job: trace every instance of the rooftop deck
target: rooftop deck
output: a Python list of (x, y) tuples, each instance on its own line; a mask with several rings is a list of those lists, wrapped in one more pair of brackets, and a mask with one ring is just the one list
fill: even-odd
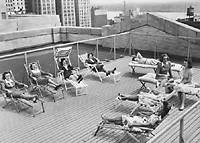
[[(117, 131), (104, 129), (95, 137), (93, 136), (96, 129), (97, 125), (101, 120), (100, 114), (111, 112), (117, 114), (126, 114), (130, 112), (132, 107), (127, 103), (121, 105), (116, 110), (115, 105), (117, 104), (116, 97), (117, 93), (132, 93), (141, 86), (137, 79), (140, 73), (153, 72), (145, 69), (136, 69), (137, 73), (133, 75), (130, 71), (127, 63), (131, 60), (130, 56), (106, 63), (106, 68), (118, 67), (116, 69), (122, 73), (122, 77), (119, 83), (114, 84), (113, 81), (108, 78), (101, 83), (97, 77), (92, 75), (85, 77), (85, 81), (88, 85), (88, 95), (79, 96), (77, 97), (73, 96), (69, 93), (65, 95), (65, 99), (55, 102), (45, 102), (46, 113), (38, 115), (34, 118), (30, 117), (26, 112), (17, 113), (10, 108), (4, 109), (0, 108), (1, 115), (0, 118), (0, 142), (5, 143), (19, 143), (24, 142), (38, 143), (42, 142), (55, 143), (81, 143), (86, 142), (103, 143), (108, 142), (113, 143), (119, 141), (122, 131)], [(188, 142), (194, 143), (195, 142), (200, 142), (200, 117), (199, 106), (185, 117), (184, 123), (185, 127), (184, 132), (184, 139)], [(165, 126), (175, 119), (178, 116), (186, 111), (197, 99), (189, 96), (187, 99), (186, 109), (182, 112), (178, 111), (178, 102), (174, 96), (171, 100), (175, 105), (175, 107), (170, 114), (170, 118), (163, 122), (154, 132), (154, 134), (158, 133)], [(179, 124), (170, 129), (167, 134), (159, 140), (163, 142), (178, 142), (178, 138), (177, 134), (179, 134), (178, 130)], [(200, 69), (194, 68), (194, 80), (197, 82), (200, 78), (198, 75)], [(127, 137), (123, 142), (135, 142)], [(0, 105), (1, 107), (3, 104), (3, 100), (1, 100)]]

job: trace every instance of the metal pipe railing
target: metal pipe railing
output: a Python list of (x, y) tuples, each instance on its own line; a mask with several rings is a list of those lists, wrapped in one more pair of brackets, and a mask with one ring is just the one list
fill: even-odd
[(156, 140), (167, 132), (167, 130), (168, 130), (174, 126), (176, 124), (180, 122), (180, 130), (179, 139), (179, 143), (182, 143), (183, 139), (184, 141), (183, 135), (184, 123), (183, 125), (184, 121), (184, 117), (187, 115), (195, 108), (200, 104), (200, 101), (198, 101), (193, 105), (186, 111), (185, 112), (185, 113), (181, 115), (173, 121), (171, 122), (169, 126), (167, 126), (152, 138), (148, 141), (148, 143), (152, 143), (156, 142)]

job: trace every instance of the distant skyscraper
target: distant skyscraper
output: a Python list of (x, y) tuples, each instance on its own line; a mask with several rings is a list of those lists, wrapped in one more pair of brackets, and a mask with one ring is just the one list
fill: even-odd
[(25, 0), (6, 0), (6, 3), (7, 11), (9, 14), (16, 13), (21, 14), (19, 13), (24, 13), (25, 11)]
[(55, 0), (25, 0), (26, 4), (27, 12), (30, 13), (45, 15), (55, 15), (56, 13), (56, 9)]
[(3, 19), (7, 19), (7, 15), (6, 2), (5, 0), (0, 0), (0, 20)]
[(90, 0), (75, 0), (75, 4), (76, 20), (76, 26), (85, 27), (91, 27), (91, 13)]
[(75, 4), (74, 0), (56, 0), (56, 14), (60, 15), (60, 18), (62, 25), (67, 26), (76, 26), (75, 8)]

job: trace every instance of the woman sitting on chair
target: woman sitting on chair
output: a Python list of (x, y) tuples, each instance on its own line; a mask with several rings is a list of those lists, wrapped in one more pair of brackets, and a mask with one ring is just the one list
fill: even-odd
[[(110, 71), (106, 71), (104, 68), (103, 62), (102, 64), (99, 60), (100, 59), (98, 59), (95, 57), (94, 57), (93, 53), (89, 53), (88, 56), (88, 60), (87, 58), (86, 63), (93, 65), (97, 66), (96, 67), (96, 69), (95, 68), (91, 69), (95, 72), (99, 71), (97, 72), (102, 72), (106, 73), (106, 76), (110, 75), (112, 73), (113, 75), (116, 69), (115, 67), (114, 69)], [(95, 70), (97, 69), (97, 71)]]
[(38, 65), (35, 63), (33, 63), (30, 65), (31, 75), (34, 79), (35, 77), (39, 85), (46, 85), (48, 84), (54, 87), (56, 91), (57, 90), (63, 85), (61, 84), (59, 84), (53, 81), (53, 76), (49, 73), (47, 73), (39, 69)]
[(199, 86), (195, 85), (192, 82), (192, 61), (189, 59), (185, 58), (184, 61), (184, 66), (182, 78), (181, 80), (175, 80), (174, 83), (174, 88), (178, 93), (179, 98), (181, 103), (180, 106), (179, 110), (182, 111), (184, 108), (184, 104), (186, 96), (185, 93), (197, 94), (195, 95), (199, 96), (200, 92), (200, 90)]
[[(36, 96), (32, 96), (29, 94), (28, 93), (25, 89), (28, 89), (28, 86), (15, 80), (12, 78), (12, 74), (9, 71), (5, 72), (4, 72), (2, 76), (3, 81), (2, 86), (2, 90), (5, 91), (7, 96), (10, 97), (11, 97), (11, 94), (13, 98), (21, 98), (27, 100), (31, 100), (35, 103), (37, 101), (38, 97)], [(22, 90), (23, 88), (24, 90)]]
[(171, 106), (167, 103), (169, 102), (163, 102), (163, 105), (161, 110), (156, 113), (155, 113), (148, 115), (147, 116), (145, 112), (139, 112), (138, 115), (124, 115), (113, 117), (107, 117), (106, 115), (102, 115), (102, 119), (110, 123), (113, 123), (119, 125), (128, 125), (128, 127), (151, 127), (155, 125), (155, 123), (159, 121), (167, 115), (171, 108)]
[(78, 73), (76, 69), (71, 65), (70, 64), (65, 58), (62, 58), (60, 62), (60, 68), (59, 66), (60, 70), (63, 70), (64, 79), (69, 79), (75, 81), (77, 81), (79, 84), (83, 79), (82, 75)]
[(160, 60), (161, 61), (157, 64), (156, 75), (156, 79), (162, 84), (166, 83), (168, 80), (168, 79), (173, 78), (171, 68), (171, 61), (170, 63), (169, 58), (167, 54), (162, 54)]

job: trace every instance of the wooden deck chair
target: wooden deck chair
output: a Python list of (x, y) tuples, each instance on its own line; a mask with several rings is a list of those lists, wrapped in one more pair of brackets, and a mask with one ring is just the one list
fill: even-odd
[[(87, 71), (85, 75), (89, 75), (87, 74), (92, 73), (98, 74), (97, 75), (99, 78), (101, 82), (102, 82), (104, 78), (108, 78), (112, 76), (113, 76), (114, 83), (118, 82), (119, 81), (121, 77), (120, 74), (122, 74), (118, 71), (114, 71), (116, 72), (113, 74), (108, 75), (110, 76), (101, 76), (100, 71), (99, 73), (95, 65), (90, 64), (86, 62), (86, 61), (88, 57), (87, 58), (88, 54), (89, 53), (84, 53), (86, 54), (78, 55), (78, 56), (80, 60), (87, 69)], [(97, 72), (94, 72), (95, 71)]]
[[(94, 134), (95, 137), (99, 131), (104, 128), (109, 129), (118, 130), (123, 131), (123, 134), (118, 142), (121, 142), (124, 138), (127, 135), (133, 139), (135, 141), (139, 143), (140, 143), (140, 140), (135, 136), (138, 135), (142, 135), (147, 137), (148, 139), (150, 135), (151, 136), (154, 136), (154, 134), (152, 133), (159, 124), (170, 114), (172, 108), (170, 105), (168, 113), (161, 119), (159, 119), (154, 125), (146, 126), (148, 127), (138, 126), (128, 126), (126, 122), (120, 123), (116, 123), (110, 122), (102, 118), (102, 120), (98, 125), (96, 130)], [(155, 113), (146, 114), (148, 113), (146, 111), (142, 112), (142, 110), (136, 106), (133, 110), (129, 115), (129, 116), (140, 115), (144, 117), (145, 116), (149, 116)]]
[[(3, 97), (5, 102), (5, 105), (2, 107), (4, 108), (11, 104), (14, 105), (16, 111), (19, 112), (22, 110), (29, 108), (33, 109), (32, 110), (32, 116), (35, 117), (35, 115), (42, 113), (46, 112), (45, 111), (44, 106), (44, 102), (41, 100), (37, 100), (37, 103), (41, 105), (41, 109), (38, 111), (34, 111), (35, 108), (34, 108), (36, 105), (36, 103), (34, 103), (31, 101), (30, 101), (23, 99), (17, 98), (13, 98), (13, 97), (12, 93), (10, 96), (7, 96), (7, 93), (3, 90), (4, 82), (2, 81), (0, 81), (0, 93)], [(14, 81), (15, 80), (14, 77), (14, 76), (11, 70), (9, 71), (11, 75), (11, 77)], [(19, 105), (25, 105), (26, 107), (27, 108), (23, 108)], [(2, 79), (2, 74), (0, 74), (0, 79)], [(26, 91), (22, 89), (24, 91), (28, 93), (29, 94), (31, 94), (27, 92), (29, 91)], [(19, 90), (21, 90), (20, 88)]]
[[(29, 82), (33, 88), (35, 88), (38, 92), (41, 98), (42, 97), (43, 97), (42, 91), (47, 91), (49, 94), (50, 95), (52, 96), (54, 103), (56, 100), (55, 96), (57, 92), (54, 90), (53, 91), (49, 84), (45, 85), (42, 85), (38, 84), (38, 82), (36, 78), (31, 75), (31, 72), (30, 65), (33, 63), (37, 64), (39, 69), (41, 70), (41, 67), (39, 61), (35, 62), (33, 62), (28, 64), (24, 64), (24, 66), (26, 70), (29, 81)], [(58, 97), (57, 100), (62, 99), (64, 99), (64, 89), (61, 89), (62, 93), (62, 96)]]
[[(61, 70), (59, 65), (62, 58), (63, 58), (67, 59), (70, 65), (71, 65), (70, 56), (70, 52), (71, 54), (72, 47), (67, 47), (63, 48), (57, 48), (55, 49), (54, 47), (54, 58), (56, 66), (56, 70), (58, 71), (57, 76), (61, 77), (59, 78), (64, 82), (62, 83), (66, 83), (65, 85), (66, 91), (68, 90), (66, 89), (75, 89), (75, 95), (77, 96), (87, 94), (87, 89), (88, 85), (83, 81), (82, 81), (79, 83), (75, 81), (68, 79), (64, 79), (63, 71)], [(69, 84), (73, 86), (71, 87), (67, 87), (67, 83), (71, 83)], [(79, 69), (77, 68), (74, 69), (78, 72)]]

